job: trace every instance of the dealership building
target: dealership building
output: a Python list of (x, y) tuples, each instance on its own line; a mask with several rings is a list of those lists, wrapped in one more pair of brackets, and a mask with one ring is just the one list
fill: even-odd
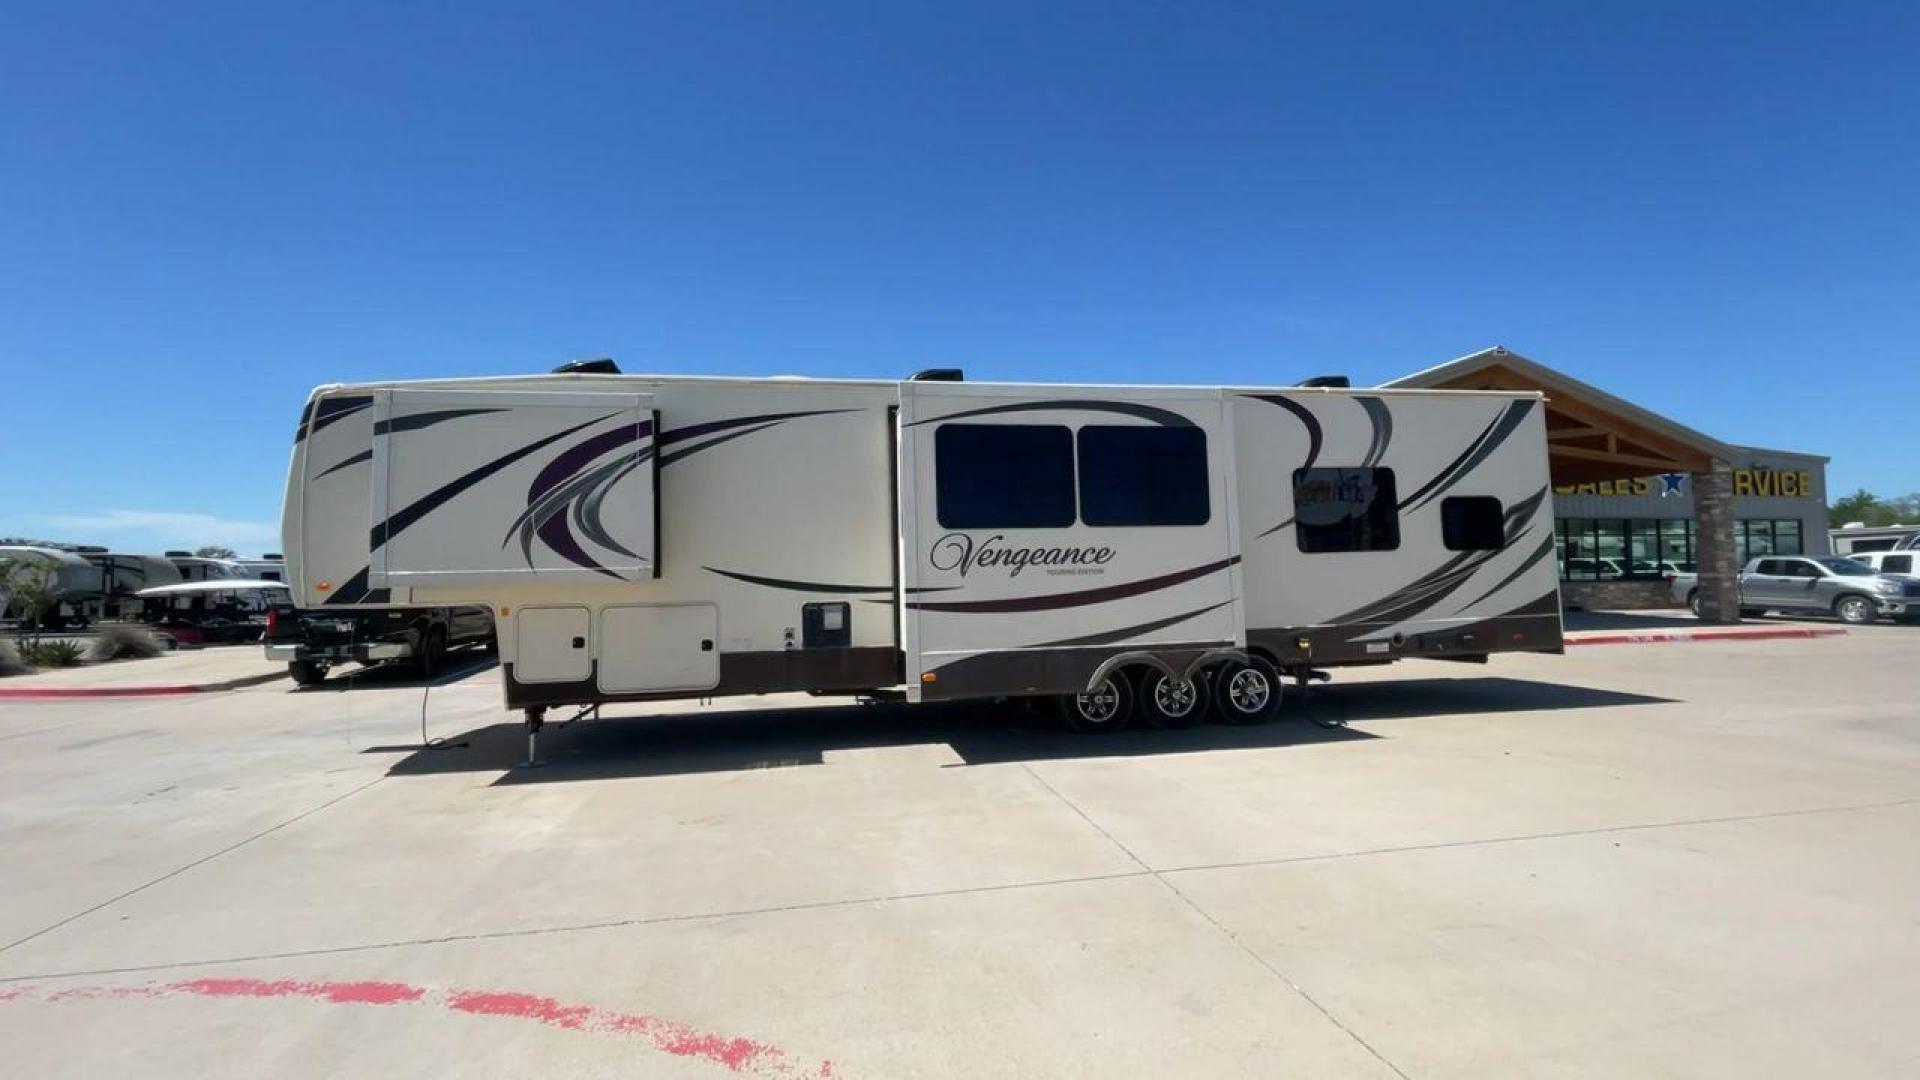
[(1498, 346), (1385, 384), (1389, 388), (1531, 390), (1545, 394), (1549, 469), (1552, 478), (1563, 601), (1570, 608), (1620, 609), (1671, 606), (1665, 576), (1675, 572), (1699, 572), (1704, 616), (1715, 621), (1738, 621), (1737, 571), (1749, 558), (1763, 554), (1828, 554), (1825, 456), (1728, 444)]

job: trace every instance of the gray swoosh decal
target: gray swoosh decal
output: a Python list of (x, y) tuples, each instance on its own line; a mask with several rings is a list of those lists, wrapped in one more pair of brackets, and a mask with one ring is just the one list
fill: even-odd
[(1110, 644), (1180, 623), (1229, 605), (1233, 600), (1227, 600), (1205, 607), (1173, 616), (1119, 629), (1084, 636), (1041, 643), (1027, 647), (1037, 648)]

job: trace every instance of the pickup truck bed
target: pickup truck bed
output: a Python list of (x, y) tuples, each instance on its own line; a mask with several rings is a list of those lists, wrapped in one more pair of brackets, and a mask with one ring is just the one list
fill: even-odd
[(351, 661), (367, 664), (410, 659), (428, 676), (438, 669), (448, 649), (473, 643), (491, 649), (496, 641), (491, 611), (484, 607), (358, 608), (346, 610), (300, 609), (285, 604), (271, 609), (263, 642), (268, 660), (287, 663), (293, 679), (302, 686), (320, 683), (332, 667)]

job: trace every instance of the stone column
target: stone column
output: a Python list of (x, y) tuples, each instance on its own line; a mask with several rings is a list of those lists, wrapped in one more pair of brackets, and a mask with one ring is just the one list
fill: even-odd
[(1734, 543), (1734, 502), (1731, 464), (1715, 459), (1710, 470), (1691, 473), (1695, 518), (1694, 552), (1698, 573), (1698, 585), (1702, 620), (1713, 623), (1735, 623), (1740, 620), (1738, 588), (1738, 555)]

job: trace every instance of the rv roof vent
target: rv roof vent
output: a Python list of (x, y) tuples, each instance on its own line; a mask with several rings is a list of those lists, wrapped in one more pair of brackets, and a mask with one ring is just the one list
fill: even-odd
[(1349, 388), (1351, 385), (1349, 377), (1344, 375), (1324, 375), (1307, 378), (1296, 385), (1303, 388)]
[(193, 557), (191, 551), (179, 550), (170, 550), (163, 553), (165, 558), (186, 558)]
[(274, 552), (263, 553), (261, 559), (268, 561), (283, 561), (283, 557), (282, 553)]
[(95, 545), (77, 545), (72, 549), (77, 552), (94, 553), (105, 553), (109, 550), (107, 547)]
[(910, 377), (911, 381), (965, 382), (964, 370), (957, 368), (932, 368), (917, 372)]
[(569, 361), (554, 368), (552, 373), (561, 374), (620, 374), (620, 370), (615, 362), (609, 358)]

